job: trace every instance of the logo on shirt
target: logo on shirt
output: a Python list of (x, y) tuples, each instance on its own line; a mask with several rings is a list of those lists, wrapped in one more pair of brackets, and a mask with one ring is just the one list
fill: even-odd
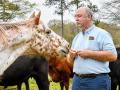
[(94, 40), (95, 39), (94, 36), (89, 36), (89, 40)]

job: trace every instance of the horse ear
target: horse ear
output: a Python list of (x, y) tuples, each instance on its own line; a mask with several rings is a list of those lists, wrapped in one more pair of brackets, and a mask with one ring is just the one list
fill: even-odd
[(38, 25), (40, 20), (41, 12), (38, 12), (38, 13), (35, 18), (35, 25)]
[(41, 11), (39, 11), (37, 15), (36, 16), (36, 17), (40, 17), (41, 15)]
[(34, 11), (30, 17), (31, 18), (35, 17), (35, 13)]

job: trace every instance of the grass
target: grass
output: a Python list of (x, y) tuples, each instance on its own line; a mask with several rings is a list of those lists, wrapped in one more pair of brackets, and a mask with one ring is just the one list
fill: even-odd
[[(38, 90), (38, 88), (34, 79), (29, 79), (30, 89), (31, 90)], [(60, 90), (60, 88), (59, 83), (50, 82), (50, 90)], [(9, 86), (9, 87), (5, 89), (6, 90), (17, 90), (16, 87), (17, 86)], [(24, 82), (22, 85), (22, 90), (26, 90), (25, 87)], [(0, 90), (4, 90), (3, 86), (0, 86)], [(70, 81), (71, 83), (71, 80)], [(71, 84), (70, 85), (71, 87)]]

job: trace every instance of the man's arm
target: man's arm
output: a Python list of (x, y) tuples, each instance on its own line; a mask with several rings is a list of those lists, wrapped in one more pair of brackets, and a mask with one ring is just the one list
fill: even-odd
[(114, 54), (110, 51), (99, 51), (85, 50), (81, 50), (83, 51), (79, 51), (78, 54), (80, 57), (85, 58), (90, 58), (100, 61), (113, 61), (117, 60), (117, 55)]

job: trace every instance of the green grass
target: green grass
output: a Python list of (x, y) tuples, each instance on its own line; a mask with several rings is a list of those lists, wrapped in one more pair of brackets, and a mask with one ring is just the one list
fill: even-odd
[[(31, 90), (38, 90), (38, 88), (34, 79), (29, 79), (30, 89)], [(60, 90), (60, 88), (59, 83), (50, 82), (50, 90)], [(10, 86), (6, 89), (5, 90), (16, 90), (16, 86)], [(25, 87), (24, 82), (22, 85), (22, 90), (26, 90)], [(0, 90), (4, 90), (4, 89), (1, 85), (0, 88)], [(71, 80), (70, 81), (71, 83)], [(71, 84), (70, 85), (71, 87)]]

